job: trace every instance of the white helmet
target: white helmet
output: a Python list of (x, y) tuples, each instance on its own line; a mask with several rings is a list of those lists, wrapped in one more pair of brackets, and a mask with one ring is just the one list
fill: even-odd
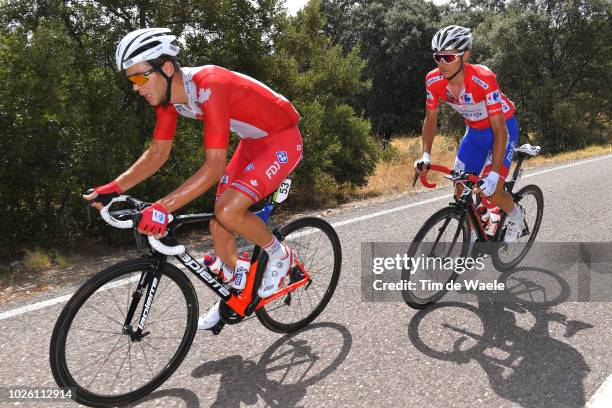
[(472, 42), (472, 36), (469, 28), (455, 25), (451, 25), (440, 29), (434, 36), (431, 44), (434, 52), (453, 50), (456, 49), (460, 51), (471, 48)]
[(131, 66), (141, 62), (156, 59), (163, 55), (171, 57), (175, 57), (180, 50), (176, 38), (168, 28), (144, 28), (128, 33), (120, 42), (116, 51), (116, 64), (119, 71), (126, 69)]

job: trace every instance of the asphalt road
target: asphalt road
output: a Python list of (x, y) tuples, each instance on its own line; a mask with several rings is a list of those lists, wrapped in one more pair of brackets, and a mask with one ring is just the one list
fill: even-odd
[[(342, 275), (333, 299), (323, 313), (302, 332), (286, 335), (270, 332), (253, 319), (235, 326), (226, 326), (219, 336), (201, 332), (197, 334), (190, 351), (180, 367), (164, 385), (135, 405), (145, 407), (229, 407), (252, 406), (288, 407), (353, 406), (393, 407), (398, 406), (459, 407), (582, 407), (612, 372), (612, 302), (557, 302), (528, 306), (521, 302), (443, 301), (436, 307), (418, 313), (402, 302), (364, 302), (361, 295), (361, 243), (371, 241), (409, 241), (430, 214), (448, 203), (450, 189), (446, 188), (410, 196), (403, 196), (331, 212), (325, 219), (335, 224), (343, 249)], [(609, 204), (612, 188), (612, 155), (571, 167), (552, 166), (532, 170), (533, 176), (522, 180), (518, 186), (534, 183), (542, 188), (545, 199), (545, 212), (538, 238), (539, 242), (612, 242), (612, 208)], [(51, 387), (55, 385), (49, 367), (48, 351), (51, 332), (64, 303), (54, 305), (0, 320), (0, 386)], [(72, 292), (74, 287), (16, 304), (0, 305), (0, 313), (33, 303)], [(213, 296), (196, 281), (201, 311), (213, 303)], [(83, 342), (81, 360), (95, 355), (97, 349), (88, 346), (89, 342)], [(74, 406), (73, 401), (43, 405)], [(37, 402), (18, 404), (22, 406), (43, 406)], [(13, 406), (7, 402), (0, 402), (1, 406)]]

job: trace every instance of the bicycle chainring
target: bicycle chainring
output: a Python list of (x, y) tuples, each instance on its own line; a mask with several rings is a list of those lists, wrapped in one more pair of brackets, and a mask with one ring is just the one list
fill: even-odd
[(219, 312), (221, 319), (227, 324), (236, 324), (242, 321), (244, 318), (239, 315), (232, 309), (223, 301), (220, 302)]

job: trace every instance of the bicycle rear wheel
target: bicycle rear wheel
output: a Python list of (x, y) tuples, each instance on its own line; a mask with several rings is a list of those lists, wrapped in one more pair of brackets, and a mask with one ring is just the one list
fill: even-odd
[(514, 194), (516, 202), (522, 206), (525, 212), (525, 216), (523, 232), (518, 241), (509, 244), (503, 243), (506, 228), (507, 216), (505, 213), (500, 221), (500, 232), (496, 238), (500, 241), (499, 248), (491, 254), (491, 259), (493, 264), (496, 269), (503, 272), (508, 271), (516, 267), (528, 253), (538, 233), (543, 215), (544, 202), (542, 190), (537, 185), (527, 185)]
[[(340, 242), (336, 233), (331, 225), (320, 218), (306, 217), (294, 221), (286, 225), (281, 231), (285, 238), (284, 242), (292, 249), (310, 277), (310, 282), (256, 310), (256, 316), (265, 327), (273, 331), (285, 333), (295, 331), (304, 327), (314, 320), (323, 310), (331, 299), (337, 285), (340, 274), (342, 259)], [(284, 281), (290, 283), (301, 279), (301, 270), (297, 267), (292, 267)], [(262, 274), (267, 266), (267, 256), (264, 251), (259, 259), (258, 274)]]
[(454, 270), (449, 271), (441, 266), (445, 263), (446, 258), (466, 257), (469, 249), (469, 233), (467, 221), (464, 214), (458, 209), (454, 207), (447, 207), (438, 211), (427, 220), (417, 233), (407, 252), (407, 256), (411, 259), (422, 258), (423, 262), (416, 270), (402, 269), (401, 280), (407, 282), (412, 282), (413, 288), (403, 290), (402, 295), (406, 303), (411, 307), (417, 309), (422, 309), (440, 300), (447, 293), (446, 284), (456, 279), (458, 275)]
[[(176, 267), (166, 263), (162, 267), (153, 302), (146, 298), (148, 288), (141, 284), (151, 285), (153, 280), (149, 278), (155, 269), (157, 261), (153, 259), (137, 259), (123, 262), (105, 269), (91, 278), (75, 293), (62, 310), (54, 329), (50, 345), (50, 363), (53, 375), (58, 385), (76, 389), (76, 401), (89, 406), (111, 406), (124, 405), (142, 398), (162, 384), (178, 367), (188, 352), (197, 329), (198, 303), (194, 288), (188, 278)], [(149, 312), (141, 339), (135, 339), (124, 325), (129, 306), (135, 307), (135, 314), (128, 325), (134, 329), (138, 326), (145, 301)], [(143, 296), (138, 300), (139, 285)]]

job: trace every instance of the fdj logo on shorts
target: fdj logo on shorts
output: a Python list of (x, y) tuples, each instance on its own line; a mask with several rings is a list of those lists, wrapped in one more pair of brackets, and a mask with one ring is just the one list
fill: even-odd
[(276, 155), (279, 163), (285, 163), (288, 161), (288, 157), (286, 152), (284, 151), (278, 151), (280, 152), (276, 152)]
[(268, 179), (272, 179), (272, 178), (280, 169), (280, 163), (279, 165), (278, 161), (275, 161), (265, 172), (268, 178)]

